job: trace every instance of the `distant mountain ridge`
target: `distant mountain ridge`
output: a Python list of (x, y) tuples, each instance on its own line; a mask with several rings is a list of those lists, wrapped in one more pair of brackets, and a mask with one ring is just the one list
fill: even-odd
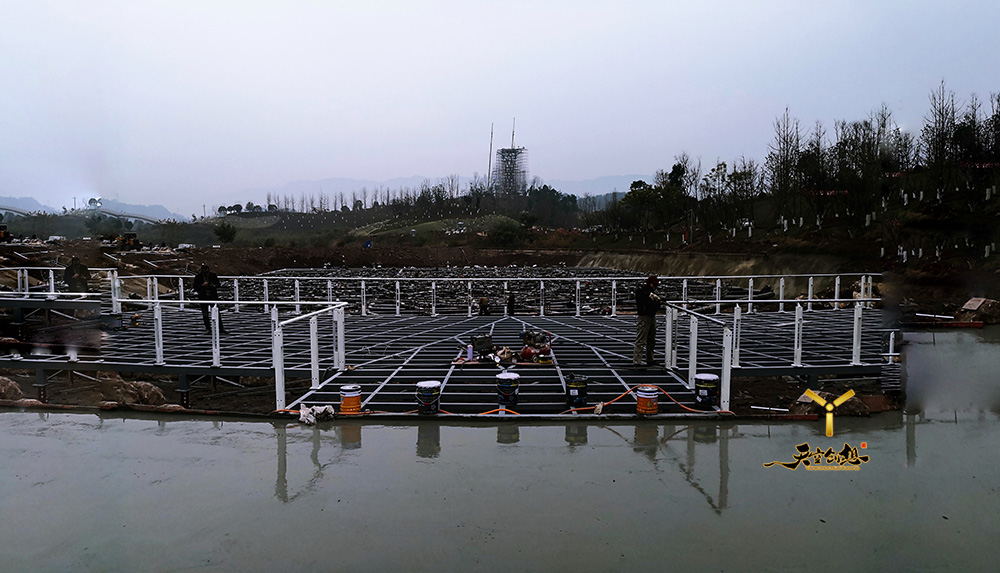
[(58, 210), (50, 206), (40, 204), (38, 201), (31, 197), (0, 197), (0, 206), (7, 206), (31, 212), (40, 211), (55, 213)]
[[(170, 211), (162, 205), (139, 205), (124, 203), (110, 199), (101, 199), (102, 207), (109, 210), (127, 214), (139, 215), (160, 220), (172, 219), (180, 221), (187, 220), (185, 216)], [(30, 212), (41, 211), (56, 214), (60, 214), (62, 210), (47, 205), (43, 205), (33, 198), (29, 197), (0, 197), (0, 206), (11, 207)]]
[(651, 175), (627, 174), (629, 175), (605, 176), (582, 181), (562, 180), (548, 180), (544, 182), (551, 187), (565, 193), (581, 196), (589, 195), (598, 196), (616, 192), (622, 195), (628, 192), (633, 182), (637, 180), (642, 180), (652, 184), (654, 180)]

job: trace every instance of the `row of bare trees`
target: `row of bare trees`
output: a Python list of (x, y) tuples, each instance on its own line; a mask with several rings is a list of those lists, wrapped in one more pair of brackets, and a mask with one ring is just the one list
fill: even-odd
[[(852, 232), (869, 223), (880, 209), (903, 193), (927, 192), (936, 196), (956, 192), (967, 194), (971, 203), (1000, 178), (1000, 94), (990, 94), (987, 107), (974, 95), (963, 105), (943, 84), (929, 95), (930, 109), (918, 136), (901, 129), (885, 104), (860, 121), (836, 121), (830, 134), (819, 121), (808, 131), (787, 110), (774, 121), (774, 136), (763, 164), (745, 156), (730, 164), (720, 161), (703, 173), (700, 163), (683, 154), (676, 157), (670, 172), (658, 171), (653, 182), (635, 181), (627, 193), (598, 208), (589, 201), (582, 201), (584, 223), (614, 229), (639, 231), (668, 228), (678, 224), (689, 228), (695, 220), (710, 233), (754, 225), (779, 226), (788, 221), (821, 221), (833, 215), (844, 220)], [(763, 222), (756, 206), (766, 198), (770, 207)]]

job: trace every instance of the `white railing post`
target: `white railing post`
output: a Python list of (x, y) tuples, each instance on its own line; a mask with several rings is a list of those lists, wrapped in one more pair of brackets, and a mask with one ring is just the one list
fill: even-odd
[(437, 316), (436, 309), (436, 281), (431, 281), (431, 316)]
[(263, 279), (263, 289), (264, 311), (266, 312), (270, 312), (271, 308), (269, 304), (266, 304), (269, 302), (269, 298), (268, 283), (267, 279)]
[(617, 287), (617, 281), (612, 279), (611, 300), (611, 316), (616, 316)]
[(56, 293), (55, 286), (55, 277), (54, 270), (50, 269), (48, 271), (48, 275), (49, 293), (52, 294)]
[(539, 316), (544, 316), (545, 287), (544, 281), (539, 281), (540, 286), (539, 297), (539, 305), (540, 303), (539, 312)]
[(301, 314), (301, 308), (299, 303), (300, 301), (300, 283), (299, 279), (294, 279), (294, 299), (296, 303), (295, 306), (295, 314)]
[(687, 389), (694, 389), (695, 376), (697, 373), (697, 357), (698, 335), (698, 319), (694, 314), (690, 314), (690, 321), (689, 356), (687, 383)]
[(310, 317), (309, 326), (310, 336), (311, 380), (311, 389), (317, 389), (320, 387), (319, 356), (318, 315), (314, 315)]
[(895, 331), (891, 331), (889, 339), (889, 346), (887, 356), (887, 362), (891, 364), (893, 361), (895, 350)]
[(852, 365), (861, 365), (861, 337), (862, 331), (863, 307), (861, 303), (855, 305), (853, 326)]
[(575, 316), (579, 317), (581, 314), (581, 292), (580, 281), (578, 280), (576, 281), (575, 302), (576, 309)]
[(734, 309), (734, 316), (733, 331), (734, 339), (732, 351), (732, 363), (733, 367), (740, 367), (740, 345), (742, 326), (742, 312), (741, 307), (737, 304)]
[(733, 333), (727, 326), (723, 328), (723, 348), (720, 387), (720, 409), (724, 411), (729, 410), (730, 402), (731, 370), (732, 366), (731, 361), (731, 357), (734, 346)]
[(803, 342), (802, 338), (803, 330), (803, 308), (800, 304), (796, 304), (794, 328), (794, 341), (793, 360), (792, 367), (802, 367), (802, 346)]
[(833, 307), (836, 311), (840, 309), (840, 303), (839, 303), (841, 288), (841, 278), (839, 275), (835, 277), (834, 286), (834, 300)]
[(184, 285), (184, 281), (183, 277), (178, 277), (178, 291), (179, 309), (183, 310), (185, 308)]
[(395, 315), (400, 317), (401, 313), (401, 294), (400, 283), (397, 279), (395, 282)]
[(153, 277), (153, 281), (152, 285), (153, 291), (153, 300), (158, 302), (159, 298), (159, 292), (158, 277)]
[(722, 283), (721, 279), (716, 279), (715, 289), (715, 293), (716, 305), (715, 314), (720, 314), (721, 312)]
[(162, 312), (159, 302), (154, 307), (154, 340), (156, 360), (155, 365), (164, 365), (163, 331), (162, 333)]
[(472, 316), (472, 282), (467, 280), (467, 318)]
[(333, 302), (333, 291), (332, 280), (326, 280), (327, 300), (328, 304)]
[(272, 364), (274, 369), (275, 383), (275, 410), (281, 410), (285, 408), (285, 378), (283, 348), (283, 335), (282, 328), (278, 322), (275, 326), (272, 336)]
[(18, 268), (16, 272), (17, 280), (17, 292), (20, 293), (25, 292), (26, 290), (23, 285), (22, 274), (23, 270)]
[(785, 312), (785, 302), (784, 304), (785, 296), (785, 277), (781, 277), (779, 281), (779, 312)]
[(219, 337), (220, 337), (219, 318), (219, 309), (217, 304), (212, 304), (210, 313), (211, 317), (211, 330), (212, 352), (213, 357), (212, 364), (213, 367), (217, 367), (221, 366), (221, 349)]
[(676, 342), (674, 335), (676, 316), (676, 309), (668, 306), (665, 310), (665, 332), (664, 347), (665, 365), (670, 368), (676, 368), (677, 363)]
[(753, 312), (753, 307), (754, 285), (754, 277), (750, 277), (748, 284), (748, 305), (747, 312), (748, 314)]
[(240, 313), (239, 294), (239, 279), (234, 277), (233, 282), (234, 313)]
[(366, 283), (363, 279), (360, 284), (361, 310), (361, 316), (368, 316), (367, 296), (366, 289)]
[(688, 298), (688, 279), (684, 278), (682, 282), (682, 296), (683, 308), (686, 309), (688, 308), (687, 302)]
[(109, 272), (109, 278), (111, 285), (112, 307), (112, 314), (119, 314), (122, 312), (120, 296), (121, 292), (121, 286), (117, 271), (113, 270)]
[(152, 300), (153, 299), (152, 292), (152, 281), (150, 277), (146, 277), (146, 291), (147, 309), (151, 309), (153, 305)]
[(345, 330), (345, 311), (344, 307), (337, 307), (333, 312), (335, 333), (334, 366), (337, 370), (342, 371), (346, 370)]
[(503, 281), (504, 300), (503, 304), (504, 312), (504, 316), (508, 316), (508, 308), (507, 301), (509, 298), (509, 288), (508, 281)]
[(807, 310), (812, 311), (813, 309), (814, 288), (814, 277), (809, 277), (808, 281), (807, 302)]

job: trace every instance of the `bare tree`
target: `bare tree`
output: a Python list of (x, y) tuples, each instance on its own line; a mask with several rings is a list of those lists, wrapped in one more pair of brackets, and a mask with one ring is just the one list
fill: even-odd
[(675, 157), (675, 168), (682, 174), (682, 186), (684, 191), (692, 197), (698, 198), (698, 191), (701, 180), (702, 167), (700, 158), (693, 161), (685, 151)]
[(460, 177), (456, 174), (451, 174), (446, 177), (443, 182), (446, 188), (449, 199), (454, 199), (458, 197), (460, 190)]
[(798, 215), (797, 199), (800, 189), (800, 184), (797, 167), (801, 150), (802, 135), (798, 120), (791, 118), (787, 107), (784, 114), (775, 120), (774, 127), (775, 132), (774, 141), (770, 144), (765, 164), (769, 187), (780, 214), (790, 216)]
[(929, 95), (930, 107), (929, 115), (925, 117), (925, 124), (922, 129), (920, 139), (922, 153), (926, 166), (932, 170), (940, 181), (945, 176), (945, 172), (954, 161), (955, 156), (952, 144), (957, 118), (957, 108), (954, 93), (946, 89), (943, 80), (938, 89)]

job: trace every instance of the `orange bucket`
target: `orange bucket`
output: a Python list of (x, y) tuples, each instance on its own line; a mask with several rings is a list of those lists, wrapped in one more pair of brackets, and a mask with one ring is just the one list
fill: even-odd
[(640, 415), (653, 415), (658, 414), (658, 396), (659, 390), (655, 386), (647, 385), (642, 385), (637, 388), (637, 401), (636, 412)]
[(359, 413), (361, 408), (360, 391), (361, 389), (359, 385), (346, 385), (340, 387), (341, 413)]

